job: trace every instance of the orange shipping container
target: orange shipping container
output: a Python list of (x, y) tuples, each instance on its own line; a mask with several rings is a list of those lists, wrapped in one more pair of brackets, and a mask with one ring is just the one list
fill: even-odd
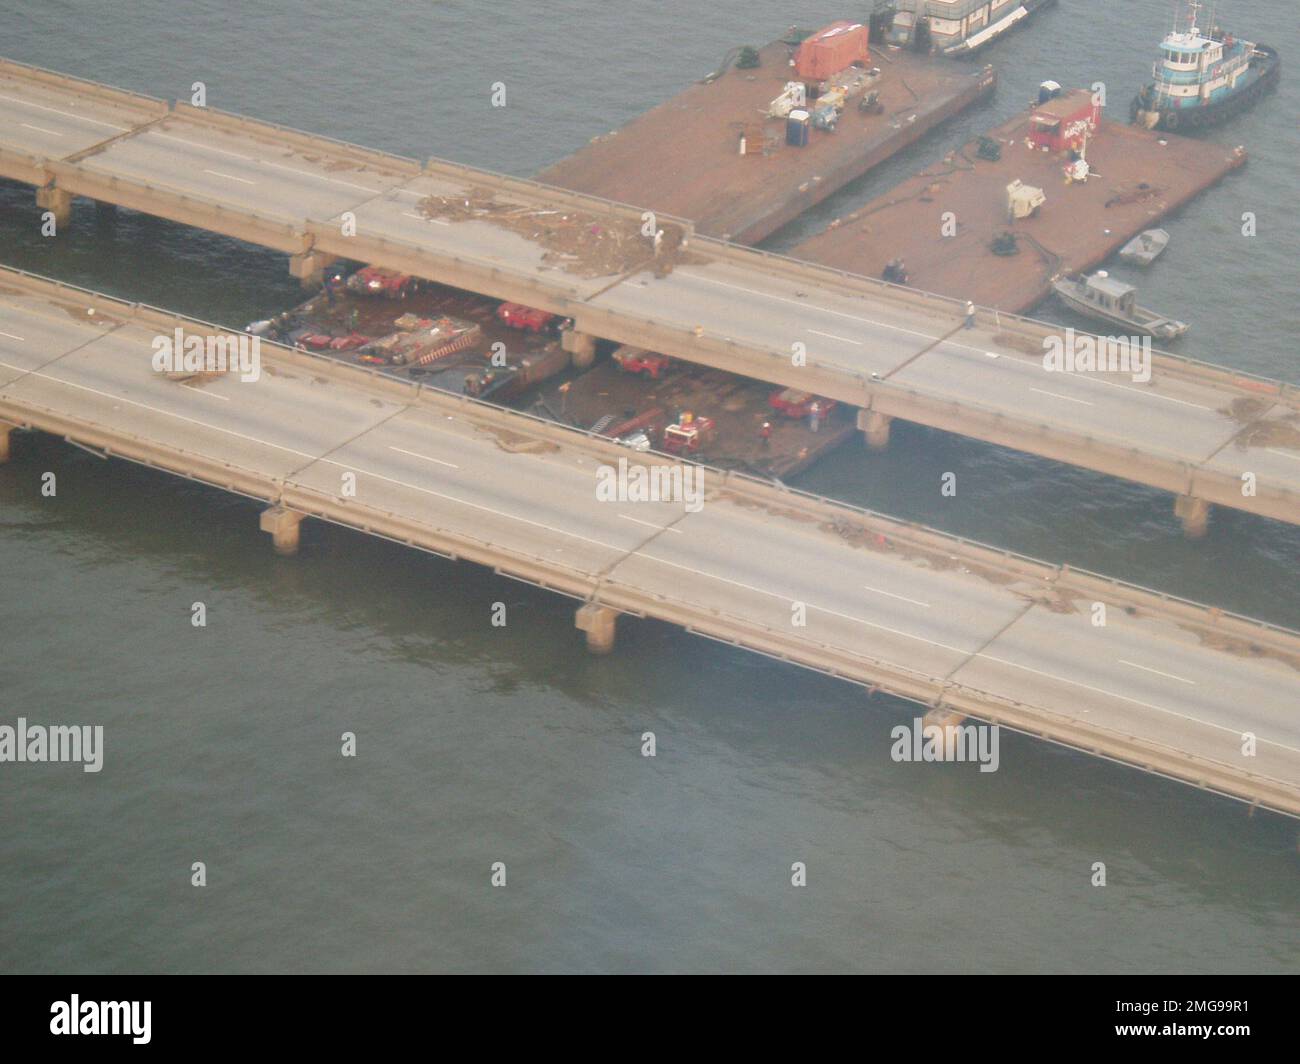
[(815, 81), (823, 81), (840, 72), (858, 60), (867, 61), (869, 57), (868, 40), (868, 28), (864, 25), (840, 20), (826, 27), (804, 40), (798, 48), (795, 59), (796, 73), (800, 78)]

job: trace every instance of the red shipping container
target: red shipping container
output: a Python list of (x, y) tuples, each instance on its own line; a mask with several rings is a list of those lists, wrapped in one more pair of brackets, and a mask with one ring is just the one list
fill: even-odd
[(1036, 108), (1031, 117), (1028, 139), (1035, 148), (1045, 147), (1054, 152), (1080, 148), (1086, 137), (1094, 133), (1100, 124), (1101, 108), (1092, 91), (1079, 89), (1050, 100)]
[(796, 52), (795, 67), (798, 78), (815, 81), (823, 81), (840, 72), (858, 60), (867, 61), (869, 57), (868, 40), (868, 29), (865, 25), (846, 21), (838, 21), (820, 30), (803, 41)]

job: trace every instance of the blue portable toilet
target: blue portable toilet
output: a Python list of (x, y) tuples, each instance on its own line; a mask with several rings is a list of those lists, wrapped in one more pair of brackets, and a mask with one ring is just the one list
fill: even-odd
[(791, 110), (787, 120), (786, 133), (786, 141), (788, 145), (800, 147), (808, 145), (809, 136), (810, 116), (806, 110)]

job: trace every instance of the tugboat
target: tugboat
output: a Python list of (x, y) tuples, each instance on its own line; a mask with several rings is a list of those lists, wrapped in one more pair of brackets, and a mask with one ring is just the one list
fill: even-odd
[(1205, 35), (1196, 24), (1202, 5), (1196, 0), (1189, 0), (1185, 29), (1176, 27), (1162, 42), (1160, 60), (1153, 66), (1154, 81), (1141, 90), (1132, 104), (1131, 120), (1150, 129), (1184, 133), (1217, 124), (1239, 113), (1276, 85), (1280, 75), (1280, 58), (1272, 47), (1237, 39), (1215, 26)]
[(951, 57), (966, 58), (999, 38), (1006, 32), (1028, 20), (1038, 9), (1052, 5), (1056, 0), (1020, 0), (1014, 3), (1009, 0), (897, 0), (897, 9), (886, 37), (887, 43)]
[(1071, 309), (1085, 316), (1143, 335), (1163, 340), (1173, 340), (1185, 334), (1189, 328), (1188, 324), (1161, 316), (1150, 310), (1136, 305), (1136, 290), (1132, 286), (1109, 277), (1106, 271), (1099, 271), (1091, 276), (1078, 279), (1061, 278), (1053, 282), (1053, 287), (1059, 298)]

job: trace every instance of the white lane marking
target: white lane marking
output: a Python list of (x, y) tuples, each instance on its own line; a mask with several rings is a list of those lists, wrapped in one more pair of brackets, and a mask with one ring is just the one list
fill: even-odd
[(38, 104), (25, 100), (6, 95), (0, 93), (0, 99), (8, 100), (23, 106), (56, 114), (76, 120), (124, 132), (132, 128), (118, 126), (111, 123), (93, 119), (47, 106)]
[(622, 519), (649, 527), (658, 530), (672, 533), (681, 534), (683, 530), (676, 528), (663, 526), (624, 514), (617, 515)]
[(1096, 404), (1083, 400), (1032, 387), (1028, 390), (1041, 394), (1063, 400), (1083, 405), (1092, 406)]
[(208, 151), (244, 161), (266, 166), (329, 183), (336, 184), (366, 192), (372, 195), (380, 195), (385, 189), (377, 189), (321, 174), (300, 170), (243, 153), (231, 151), (168, 134), (153, 131), (150, 136), (173, 141), (204, 151)]
[(450, 225), (451, 223), (445, 220), (427, 217), (423, 215), (417, 214), (410, 212), (403, 212), (404, 216), (441, 225)]
[(27, 376), (43, 379), (106, 398), (116, 403), (123, 403), (176, 419), (260, 445), (266, 446), (302, 457), (314, 460), (319, 456), (273, 443), (204, 422), (198, 419), (158, 408), (142, 402), (73, 382), (34, 370), (27, 371), (22, 367), (0, 362), (0, 366), (25, 371)]
[[(1205, 723), (1163, 707), (1125, 696), (1060, 676), (1039, 670), (1014, 662), (977, 651), (973, 656), (1022, 670), (1058, 682), (1080, 687), (1093, 692), (1126, 701), (1148, 708), (1201, 723)], [(1223, 728), (1224, 730), (1237, 734), (1237, 729)]]
[(208, 169), (206, 169), (202, 172), (226, 179), (250, 185), (256, 185), (254, 181)]
[(170, 140), (193, 147), (245, 161), (257, 161), (245, 154), (187, 140), (183, 138), (154, 130), (147, 133), (146, 137)]
[[(1048, 673), (983, 653), (976, 653), (974, 656), (1023, 670), (1043, 677), (1147, 708), (1196, 724), (1226, 732), (1239, 737), (1242, 729), (1222, 725), (1137, 699), (1107, 691), (1087, 684)], [(1269, 739), (1260, 739), (1260, 741), (1274, 747), (1294, 753), (1300, 753), (1300, 749)]]
[(759, 291), (701, 275), (697, 273), (682, 274), (696, 279), (756, 295), (765, 299), (792, 304), (800, 307), (864, 323), (932, 341), (942, 339), (940, 337), (914, 331), (845, 312), (818, 306), (802, 301)]
[[(646, 553), (638, 553), (630, 557), (652, 561), (737, 587), (786, 602), (800, 601), (788, 595), (771, 591), (694, 568)], [(941, 643), (910, 633), (895, 629), (810, 603), (804, 603), (808, 608), (906, 638), (916, 640), (938, 648), (948, 650), (964, 655), (971, 654), (968, 650)]]
[(64, 137), (63, 133), (51, 130), (24, 122), (19, 124), (25, 128), (56, 137)]
[(863, 588), (874, 593), (927, 608), (930, 608), (930, 604), (885, 591), (863, 584)]
[(21, 342), (25, 342), (25, 338), (23, 337), (12, 334), (5, 332), (0, 332), (0, 336), (4, 337)]
[(1124, 659), (1116, 659), (1122, 664), (1144, 671), (1167, 678), (1175, 680), (1191, 685), (1196, 685), (1195, 681), (1147, 667)]
[(453, 463), (429, 456), (424, 455), (398, 447), (390, 445), (390, 450), (455, 469), (461, 468)]
[(852, 339), (812, 329), (807, 330), (812, 334), (860, 346), (862, 345), (862, 341)]
[(363, 469), (356, 465), (322, 457), (316, 460), (320, 463), (331, 465), (392, 484), (399, 487), (416, 491), (508, 519), (572, 538), (620, 553), (626, 553), (628, 548), (609, 544), (539, 522), (440, 492), (408, 483), (371, 471)]
[[(205, 428), (210, 429), (214, 432), (221, 432), (248, 442), (298, 455), (298, 457), (311, 459), (313, 463), (319, 463), (363, 474), (396, 486), (439, 498), (445, 498), (449, 502), (456, 502), (463, 506), (468, 506), (475, 510), (479, 510), (525, 524), (529, 524), (536, 528), (542, 528), (549, 532), (553, 532), (560, 536), (568, 536), (608, 550), (615, 550), (621, 554), (627, 552), (626, 546), (617, 546), (583, 536), (578, 536), (576, 532), (569, 532), (562, 528), (554, 528), (550, 525), (499, 510), (494, 510), (489, 506), (482, 506), (481, 503), (473, 502), (441, 492), (436, 492), (431, 488), (423, 488), (415, 484), (408, 484), (389, 476), (367, 470), (348, 462), (337, 462), (333, 459), (326, 458), (290, 447), (277, 444), (238, 432), (202, 421), (197, 418), (189, 418), (182, 414), (174, 414), (169, 410), (162, 410), (158, 407), (107, 392), (102, 392), (97, 388), (92, 388), (84, 384), (76, 384), (72, 381), (63, 380), (59, 377), (53, 377), (45, 373), (30, 371), (26, 376), (37, 377), (86, 392), (99, 395), (116, 402), (138, 407), (159, 414)], [(12, 366), (8, 363), (0, 362), (0, 365), (10, 369), (22, 369), (22, 366)]]
[[(943, 339), (938, 337), (841, 311), (767, 293), (692, 273), (685, 275), (710, 283), (732, 288), (768, 299), (794, 304), (804, 308), (822, 312), (877, 326), (888, 330), (935, 341)], [(1181, 405), (1209, 411), (1213, 408), (1153, 392), (1139, 394), (1141, 398), (1156, 398)], [(964, 350), (980, 352), (987, 357), (995, 359), (1000, 358), (1000, 354), (972, 347), (950, 339), (943, 342), (943, 346), (949, 346)], [(1097, 379), (1085, 374), (1084, 378), (1106, 386), (1122, 388), (1136, 392), (1116, 383)], [(1092, 405), (1086, 401), (1057, 396), (1070, 401)], [(1019, 360), (1011, 360), (1015, 365)]]
[(287, 172), (366, 192), (373, 196), (381, 194), (384, 190), (383, 188), (376, 189), (371, 187), (320, 174), (316, 174), (272, 162), (268, 160), (254, 160), (260, 163), (273, 168), (283, 170)]
[(1148, 398), (1155, 398), (1201, 410), (1213, 411), (1213, 408), (1188, 401), (1179, 399), (1153, 391), (1141, 390), (1135, 387), (1119, 384), (1113, 381), (1105, 380), (1088, 373), (1076, 374), (1077, 378), (1093, 383), (1123, 390), (1134, 394), (1143, 399)]
[(1293, 454), (1272, 448), (1266, 448), (1266, 452), (1297, 461), (1300, 461), (1300, 455)]
[(226, 396), (197, 387), (193, 385), (182, 383), (182, 387), (214, 399), (225, 401), (229, 401), (230, 397)]

